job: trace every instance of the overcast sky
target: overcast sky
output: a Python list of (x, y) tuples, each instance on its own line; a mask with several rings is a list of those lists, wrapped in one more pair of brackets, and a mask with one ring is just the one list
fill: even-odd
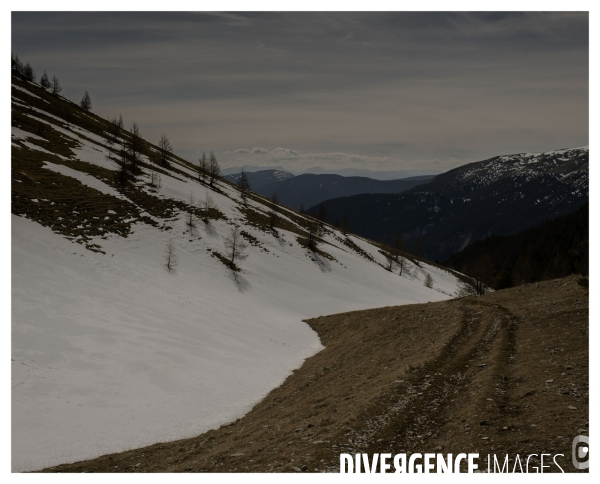
[(77, 102), (88, 89), (96, 113), (106, 118), (122, 113), (127, 127), (135, 119), (145, 138), (156, 143), (163, 132), (169, 136), (178, 154), (195, 161), (199, 152), (214, 150), (223, 166), (255, 165), (280, 166), (299, 171), (316, 165), (326, 169), (350, 168), (425, 173), (442, 172), (462, 164), (501, 154), (552, 150), (588, 144), (588, 13), (186, 13), (12, 13), (12, 50), (35, 68), (39, 78), (44, 70), (59, 77), (65, 96)]

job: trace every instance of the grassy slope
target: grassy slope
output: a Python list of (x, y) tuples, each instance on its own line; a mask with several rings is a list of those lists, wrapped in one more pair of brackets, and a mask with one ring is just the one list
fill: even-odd
[[(588, 293), (571, 277), (499, 291), (481, 297), (338, 314), (308, 321), (326, 346), (240, 420), (194, 438), (165, 443), (45, 470), (51, 472), (191, 472), (338, 471), (340, 453), (412, 452), (479, 452), (483, 462), (484, 454), (565, 454), (558, 461), (567, 473), (575, 470), (570, 463), (571, 439), (581, 433), (587, 434), (589, 418), (588, 395)], [(539, 460), (532, 458), (529, 465), (539, 465)]]

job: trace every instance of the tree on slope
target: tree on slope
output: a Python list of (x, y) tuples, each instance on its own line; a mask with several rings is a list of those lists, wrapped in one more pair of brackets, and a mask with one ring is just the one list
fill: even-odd
[(52, 94), (57, 95), (62, 91), (62, 88), (56, 75), (54, 75), (52, 81)]
[(129, 167), (132, 174), (137, 175), (141, 173), (141, 167), (140, 169), (141, 159), (142, 139), (139, 128), (136, 122), (134, 121), (130, 130), (130, 137), (129, 142), (127, 146), (127, 155), (129, 163)]
[(196, 218), (195, 213), (196, 205), (196, 201), (193, 193), (190, 193), (188, 200), (188, 213), (187, 217), (186, 224), (189, 228), (191, 234), (193, 234), (193, 231), (196, 226)]
[(35, 72), (28, 62), (23, 68), (23, 74), (26, 80), (34, 82), (36, 77)]
[(173, 149), (169, 139), (164, 133), (162, 135), (159, 141), (160, 158), (162, 166), (169, 166), (168, 158), (172, 153)]
[(210, 154), (209, 165), (209, 178), (210, 176), (209, 184), (212, 188), (214, 186), (214, 182), (220, 175), (220, 167), (218, 163), (217, 158), (211, 150)]
[(50, 89), (52, 85), (50, 81), (46, 72), (45, 70), (44, 72), (41, 79), (41, 85), (45, 90)]
[(277, 220), (278, 204), (279, 203), (278, 198), (276, 193), (273, 193), (273, 194), (271, 198), (272, 205), (270, 210), (269, 227), (271, 231), (273, 231)]
[(89, 111), (93, 108), (92, 107), (91, 99), (87, 91), (86, 91), (83, 97), (80, 102), (80, 105), (84, 110)]
[(247, 201), (248, 193), (251, 189), (251, 186), (247, 176), (242, 167), (239, 179), (237, 184), (240, 189), (240, 195), (244, 205), (247, 205)]
[(202, 212), (203, 222), (207, 225), (209, 222), (210, 210), (216, 208), (216, 206), (213, 200), (210, 195), (209, 191), (207, 189), (204, 199), (200, 203), (200, 207)]
[(170, 240), (168, 244), (166, 249), (164, 258), (165, 262), (164, 264), (169, 273), (174, 273), (178, 264), (178, 257), (175, 250), (175, 245), (173, 240)]
[(424, 286), (428, 287), (429, 288), (433, 288), (433, 281), (432, 276), (428, 273), (427, 272), (424, 282)]
[(229, 236), (225, 238), (224, 243), (225, 247), (227, 251), (227, 256), (229, 259), (231, 265), (235, 266), (236, 261), (240, 261), (245, 259), (249, 256), (246, 251), (248, 244), (244, 241), (240, 231), (239, 227), (235, 226), (231, 230)]
[(350, 230), (350, 226), (347, 214), (344, 214), (344, 216), (341, 223), (341, 228), (343, 235), (345, 235), (346, 236)]
[(404, 251), (405, 247), (404, 240), (401, 234), (399, 232), (392, 243), (393, 252), (394, 250), (394, 259), (397, 263), (399, 260), (400, 254)]
[(209, 162), (207, 157), (206, 156), (205, 152), (203, 152), (202, 156), (199, 160), (198, 169), (198, 180), (201, 182), (205, 182), (206, 180), (207, 175), (209, 171)]

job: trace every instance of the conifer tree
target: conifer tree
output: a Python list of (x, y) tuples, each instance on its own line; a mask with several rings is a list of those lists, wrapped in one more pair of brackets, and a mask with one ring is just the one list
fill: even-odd
[(205, 182), (209, 169), (209, 162), (207, 157), (206, 156), (205, 152), (203, 152), (202, 156), (199, 160), (198, 171), (198, 177), (199, 181), (204, 182)]
[(216, 158), (216, 157), (212, 151), (210, 152), (209, 165), (209, 174), (210, 178), (209, 183), (211, 187), (214, 186), (214, 182), (219, 176), (220, 178), (220, 167)]
[(28, 62), (23, 68), (23, 74), (26, 80), (34, 82), (36, 77), (35, 72)]
[(44, 89), (48, 89), (52, 86), (45, 70), (44, 72), (41, 79), (41, 85)]
[(242, 167), (240, 176), (237, 183), (240, 190), (240, 195), (244, 204), (247, 205), (247, 199), (248, 193), (251, 189), (251, 186), (247, 176)]
[(164, 133), (159, 140), (159, 144), (161, 163), (164, 167), (169, 165), (168, 158), (172, 153), (173, 149), (169, 139)]
[(62, 91), (62, 88), (56, 75), (54, 75), (52, 81), (52, 94), (57, 95)]
[(92, 107), (91, 99), (87, 91), (86, 91), (80, 103), (81, 108), (82, 108), (87, 111), (90, 111)]

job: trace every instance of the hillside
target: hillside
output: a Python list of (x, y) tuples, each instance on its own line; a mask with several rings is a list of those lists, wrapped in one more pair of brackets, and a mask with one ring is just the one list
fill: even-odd
[(540, 224), (522, 232), (509, 236), (493, 236), (469, 245), (461, 251), (451, 256), (444, 264), (472, 277), (481, 277), (488, 286), (498, 289), (579, 273), (587, 274), (588, 269), (589, 233), (589, 203), (572, 213)]
[[(329, 199), (367, 193), (401, 193), (422, 183), (431, 177), (414, 177), (410, 179), (386, 180), (378, 180), (366, 177), (350, 176), (343, 176), (332, 174), (303, 174), (294, 177), (284, 179), (257, 187), (252, 187), (255, 192), (266, 197), (271, 197), (273, 193), (277, 194), (280, 203), (296, 210), (310, 207)], [(336, 219), (330, 218), (331, 223)]]
[[(456, 277), (441, 268), (409, 261), (401, 277), (383, 268), (384, 258), (377, 246), (359, 236), (345, 236), (327, 225), (316, 234), (313, 219), (252, 194), (244, 205), (237, 187), (220, 178), (211, 187), (207, 179), (199, 179), (195, 165), (171, 154), (163, 164), (158, 147), (120, 127), (115, 134), (113, 124), (13, 73), (11, 130), (12, 292), (12, 471), (31, 470), (158, 442), (196, 435), (241, 417), (306, 359), (323, 348), (318, 336), (303, 320), (336, 312), (449, 299), (456, 289)], [(231, 262), (225, 239), (237, 225), (249, 257)], [(124, 160), (134, 140), (139, 158), (136, 172), (120, 178)], [(179, 262), (170, 273), (165, 266), (166, 249), (171, 243)], [(422, 284), (428, 274), (434, 279), (432, 289)], [(207, 209), (201, 206), (208, 196), (213, 201)]]
[(545, 220), (572, 212), (587, 202), (589, 194), (589, 147), (583, 147), (542, 153), (501, 156), (455, 168), (401, 194), (366, 194), (323, 201), (330, 221), (348, 215), (353, 232), (374, 240), (391, 239), (401, 232), (409, 245), (421, 233), (425, 241), (425, 253), (429, 259), (444, 260), (470, 243), (492, 235), (507, 235), (517, 233)]
[[(564, 454), (555, 461), (567, 472), (577, 472), (571, 462), (571, 440), (578, 434), (589, 435), (589, 352), (588, 293), (571, 277), (499, 291), (481, 296), (427, 304), (392, 307), (339, 314), (308, 320), (327, 348), (313, 356), (243, 418), (203, 435), (53, 468), (49, 472), (339, 472), (339, 453), (450, 453), (477, 452), (479, 469), (487, 470), (486, 455), (495, 453), (501, 461), (509, 453), (509, 471), (515, 466), (516, 453), (521, 459), (523, 471), (530, 453), (529, 472), (539, 472), (541, 454)], [(544, 472), (561, 472), (551, 459), (546, 457)]]

